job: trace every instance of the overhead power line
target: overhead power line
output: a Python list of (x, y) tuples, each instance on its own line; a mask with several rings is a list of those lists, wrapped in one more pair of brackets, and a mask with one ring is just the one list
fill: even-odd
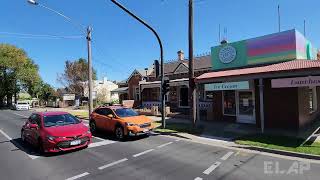
[(43, 35), (38, 34), (22, 33), (5, 32), (0, 32), (0, 36), (4, 37), (8, 37), (23, 38), (41, 39), (80, 39), (86, 37), (82, 35), (63, 36), (59, 35), (53, 35), (41, 34)]

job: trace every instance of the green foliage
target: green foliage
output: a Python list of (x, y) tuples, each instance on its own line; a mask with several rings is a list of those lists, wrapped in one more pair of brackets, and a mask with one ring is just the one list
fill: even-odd
[(3, 99), (6, 95), (9, 99), (12, 95), (19, 92), (21, 88), (28, 90), (30, 88), (40, 81), (41, 79), (38, 73), (38, 67), (27, 55), (25, 51), (12, 45), (6, 44), (0, 44), (0, 102), (0, 107), (3, 103)]

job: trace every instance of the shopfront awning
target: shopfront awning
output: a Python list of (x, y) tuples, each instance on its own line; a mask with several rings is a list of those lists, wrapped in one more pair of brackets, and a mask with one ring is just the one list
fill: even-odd
[(118, 88), (111, 91), (111, 93), (117, 93), (121, 94), (128, 93), (128, 87), (120, 87), (122, 88)]
[(237, 81), (254, 79), (265, 78), (291, 77), (294, 76), (305, 76), (320, 75), (320, 60), (294, 60), (275, 64), (248, 68), (228, 70), (213, 72), (203, 74), (195, 79), (196, 83), (204, 83), (230, 81)]

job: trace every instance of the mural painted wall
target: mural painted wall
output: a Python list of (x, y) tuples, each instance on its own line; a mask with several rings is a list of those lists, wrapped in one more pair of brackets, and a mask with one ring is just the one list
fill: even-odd
[(316, 49), (314, 49), (309, 41), (299, 32), (295, 30), (291, 30), (282, 32), (259, 37), (241, 41), (221, 45), (211, 48), (211, 55), (213, 67), (214, 70), (225, 69), (254, 65), (258, 64), (273, 63), (287, 61), (295, 59), (312, 59), (312, 60), (316, 58)]

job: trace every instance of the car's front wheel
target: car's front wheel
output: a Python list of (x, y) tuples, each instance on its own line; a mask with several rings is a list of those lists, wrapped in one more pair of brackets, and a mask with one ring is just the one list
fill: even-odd
[(117, 139), (121, 141), (124, 140), (125, 137), (123, 128), (121, 126), (117, 126), (115, 130), (115, 135)]
[(40, 138), (38, 141), (38, 150), (40, 155), (44, 155), (45, 152), (42, 141)]

